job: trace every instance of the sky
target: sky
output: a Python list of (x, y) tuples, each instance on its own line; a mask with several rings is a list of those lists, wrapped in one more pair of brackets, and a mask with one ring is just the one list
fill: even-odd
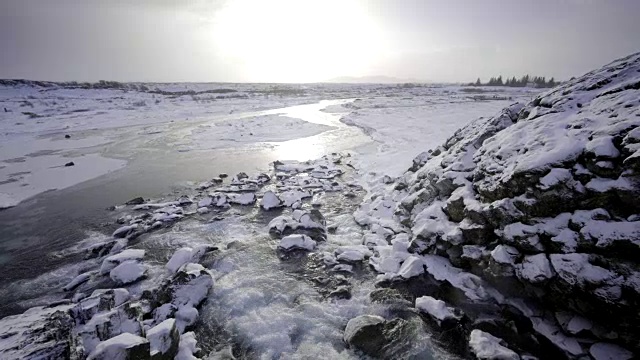
[(568, 79), (640, 49), (640, 0), (0, 0), (0, 78), (19, 78), (60, 81), (94, 81), (101, 80), (163, 82), (316, 82), (344, 76), (384, 76), (413, 81), (442, 82), (467, 82), (498, 75), (519, 76), (526, 74)]

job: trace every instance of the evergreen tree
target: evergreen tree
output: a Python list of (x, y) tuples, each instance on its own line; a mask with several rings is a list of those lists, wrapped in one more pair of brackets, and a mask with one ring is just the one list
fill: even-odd
[(501, 75), (497, 78), (496, 83), (497, 86), (502, 86), (503, 84), (503, 80)]
[(477, 78), (477, 82), (476, 80), (475, 86), (481, 86), (482, 84), (480, 78)]

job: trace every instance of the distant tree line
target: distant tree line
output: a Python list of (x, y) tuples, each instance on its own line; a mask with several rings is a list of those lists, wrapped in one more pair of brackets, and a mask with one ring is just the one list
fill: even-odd
[(467, 85), (474, 86), (497, 86), (520, 87), (524, 87), (528, 86), (542, 88), (549, 87), (553, 87), (559, 84), (553, 77), (548, 80), (544, 77), (534, 76), (532, 77), (528, 75), (522, 76), (519, 80), (515, 77), (505, 79), (504, 81), (501, 75), (497, 77), (491, 77), (487, 83), (482, 83), (479, 77), (475, 83), (471, 83)]

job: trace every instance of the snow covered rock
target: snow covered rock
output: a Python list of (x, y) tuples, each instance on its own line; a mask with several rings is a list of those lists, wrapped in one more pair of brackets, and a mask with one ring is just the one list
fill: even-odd
[(614, 344), (600, 342), (592, 345), (589, 350), (590, 355), (596, 360), (628, 360), (634, 358), (634, 354), (629, 351)]
[(132, 283), (140, 280), (145, 277), (146, 267), (134, 260), (128, 260), (121, 263), (110, 271), (110, 278), (118, 285), (123, 285)]
[[(467, 299), (455, 297), (457, 308), (469, 301), (513, 302), (512, 296), (522, 296), (521, 300), (554, 313), (565, 311), (576, 314), (594, 325), (599, 331), (579, 331), (587, 344), (608, 341), (640, 353), (637, 324), (640, 320), (637, 307), (640, 290), (639, 244), (640, 215), (640, 101), (640, 52), (616, 61), (540, 94), (527, 104), (513, 104), (494, 116), (475, 120), (459, 130), (441, 146), (416, 156), (412, 167), (391, 186), (375, 188), (354, 214), (355, 220), (375, 234), (374, 225), (409, 235), (411, 242), (405, 255), (382, 245), (374, 245), (375, 252), (369, 261), (382, 279), (417, 284), (432, 279), (462, 291)], [(561, 352), (570, 357), (582, 356), (586, 351), (566, 328), (558, 327), (554, 319), (534, 322), (533, 334), (547, 338)]]
[(77, 340), (72, 331), (74, 323), (69, 311), (72, 305), (62, 305), (54, 307), (33, 307), (22, 314), (10, 316), (0, 319), (0, 359), (58, 359), (82, 354), (77, 354), (76, 349)]
[(163, 321), (168, 318), (176, 316), (176, 325), (181, 333), (189, 326), (193, 324), (197, 318), (198, 314), (197, 307), (200, 306), (207, 296), (214, 283), (211, 273), (200, 264), (192, 263), (186, 263), (180, 267), (176, 273), (162, 284), (160, 288), (149, 291), (143, 294), (143, 298), (148, 299), (154, 308), (154, 319), (159, 322)]
[(141, 249), (128, 249), (123, 251), (118, 254), (112, 255), (104, 259), (100, 268), (100, 274), (106, 274), (123, 262), (128, 260), (141, 261), (144, 257), (145, 251)]
[(145, 338), (135, 335), (127, 333), (124, 333), (102, 342), (96, 346), (96, 349), (88, 356), (87, 360), (119, 360), (144, 359), (149, 357), (150, 344)]
[(98, 346), (101, 341), (105, 341), (115, 336), (125, 333), (143, 336), (143, 331), (142, 318), (144, 312), (141, 305), (135, 302), (127, 302), (111, 310), (99, 313), (95, 315), (87, 322), (82, 326), (78, 327), (77, 332), (82, 340), (82, 344), (85, 352), (90, 353)]
[(146, 337), (150, 344), (151, 359), (173, 359), (178, 352), (180, 341), (180, 334), (177, 328), (175, 319), (168, 319), (150, 329), (146, 333)]
[(469, 345), (473, 353), (478, 359), (520, 360), (520, 356), (513, 351), (502, 345), (503, 340), (483, 331), (475, 329), (476, 330), (471, 331)]
[(95, 272), (86, 272), (77, 276), (66, 285), (63, 288), (64, 291), (70, 291), (81, 285), (83, 283), (87, 281), (91, 278), (91, 276), (95, 274)]
[(72, 313), (76, 322), (83, 324), (87, 322), (95, 315), (100, 312), (111, 310), (125, 303), (130, 298), (130, 294), (126, 289), (120, 288), (113, 289), (99, 289), (94, 291), (91, 295), (80, 300), (71, 310)]
[(368, 354), (373, 355), (378, 354), (381, 348), (385, 343), (383, 334), (385, 319), (379, 316), (369, 315), (362, 315), (348, 321), (344, 333), (343, 338), (346, 343), (359, 349)]
[(165, 266), (171, 273), (175, 273), (180, 267), (189, 262), (191, 262), (194, 254), (194, 250), (189, 247), (184, 247), (175, 251), (170, 259)]
[(283, 201), (272, 191), (268, 191), (263, 195), (260, 206), (265, 210), (268, 210), (280, 207), (283, 205)]
[(315, 241), (322, 241), (326, 240), (327, 233), (326, 226), (326, 221), (321, 213), (317, 209), (313, 209), (310, 211), (298, 210), (294, 210), (291, 215), (282, 215), (272, 219), (268, 225), (270, 233), (278, 235), (289, 235), (295, 233), (302, 233), (309, 236)]
[(454, 320), (460, 320), (460, 315), (456, 314), (454, 309), (447, 306), (445, 302), (434, 298), (429, 296), (424, 296), (416, 299), (415, 304), (415, 308), (428, 315), (432, 318), (440, 325), (443, 321)]
[(296, 249), (312, 251), (316, 247), (316, 242), (306, 235), (295, 234), (289, 235), (282, 238), (277, 246), (280, 248), (287, 251)]

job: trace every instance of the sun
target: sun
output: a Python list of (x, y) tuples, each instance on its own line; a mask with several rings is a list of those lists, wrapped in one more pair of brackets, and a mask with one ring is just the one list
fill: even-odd
[(217, 13), (213, 22), (213, 37), (219, 53), (241, 68), (249, 81), (274, 82), (315, 82), (342, 75), (353, 75), (357, 76), (365, 74), (375, 60), (385, 53), (385, 43), (382, 33), (359, 2), (347, 0), (325, 0), (321, 1), (281, 0), (268, 1), (258, 0), (238, 0), (228, 2), (226, 6)]

